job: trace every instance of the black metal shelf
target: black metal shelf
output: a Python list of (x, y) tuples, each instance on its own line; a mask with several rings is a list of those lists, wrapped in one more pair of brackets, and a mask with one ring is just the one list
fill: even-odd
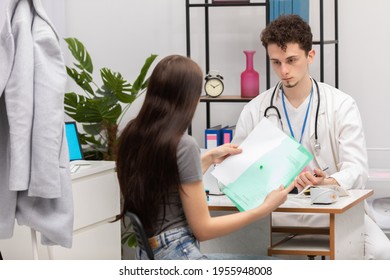
[(228, 96), (220, 96), (215, 98), (207, 96), (201, 96), (200, 101), (202, 103), (206, 103), (206, 127), (209, 128), (210, 126), (210, 111), (211, 113), (210, 103), (246, 103), (253, 99), (252, 98), (242, 97), (239, 95), (230, 95)]
[[(210, 69), (209, 36), (210, 38), (209, 31), (209, 8), (226, 7), (246, 7), (244, 6), (250, 7), (256, 6), (265, 7), (266, 11), (266, 25), (269, 21), (269, 0), (265, 0), (264, 2), (248, 3), (218, 3), (220, 4), (212, 3), (208, 2), (212, 0), (205, 0), (205, 3), (190, 4), (191, 0), (186, 0), (186, 44), (187, 56), (191, 57), (190, 27), (190, 8), (196, 7), (197, 8), (204, 8), (205, 16), (205, 72), (208, 73)], [(266, 78), (267, 80), (266, 83), (268, 89), (270, 86), (270, 64), (268, 59), (266, 59)]]
[(338, 40), (326, 40), (324, 41), (313, 41), (314, 46), (315, 45), (328, 44), (338, 44)]

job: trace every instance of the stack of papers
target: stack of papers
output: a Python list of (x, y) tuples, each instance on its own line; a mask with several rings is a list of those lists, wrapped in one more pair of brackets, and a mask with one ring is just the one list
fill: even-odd
[(260, 122), (240, 146), (243, 150), (242, 154), (235, 155), (228, 158), (214, 169), (212, 175), (225, 186), (222, 190), (232, 201), (240, 211), (244, 211), (255, 208), (261, 204), (269, 193), (281, 185), (288, 186), (313, 158), (313, 157), (302, 145), (271, 123), (267, 118), (263, 118)]

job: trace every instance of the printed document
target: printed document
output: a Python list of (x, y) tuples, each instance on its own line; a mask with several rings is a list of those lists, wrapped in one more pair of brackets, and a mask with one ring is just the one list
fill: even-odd
[(225, 160), (212, 171), (212, 175), (225, 186), (222, 190), (232, 201), (240, 211), (245, 211), (259, 206), (264, 200), (268, 193), (277, 188), (281, 185), (288, 186), (313, 158), (313, 157), (302, 145), (279, 129), (266, 118), (263, 118), (260, 122), (239, 147), (244, 151), (240, 154), (229, 157)]

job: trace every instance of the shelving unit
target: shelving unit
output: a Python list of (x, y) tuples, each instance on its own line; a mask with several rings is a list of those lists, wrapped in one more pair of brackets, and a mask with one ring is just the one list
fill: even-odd
[(248, 102), (253, 98), (245, 98), (238, 95), (234, 96), (220, 96), (217, 98), (210, 97), (206, 96), (202, 96), (200, 100), (200, 102), (205, 103), (206, 105), (206, 127), (209, 128), (211, 123), (210, 115), (211, 113), (211, 103), (244, 103)]
[[(205, 16), (205, 72), (208, 73), (210, 69), (209, 36), (210, 38), (209, 25), (209, 8), (228, 7), (251, 7), (258, 6), (262, 7), (266, 9), (266, 25), (269, 21), (269, 0), (265, 0), (264, 2), (248, 3), (243, 3), (235, 4), (237, 3), (222, 4), (218, 4), (208, 3), (213, 0), (206, 0), (201, 4), (191, 4), (191, 0), (186, 0), (186, 42), (187, 56), (191, 58), (191, 51), (190, 28), (190, 8), (204, 8)], [(266, 69), (267, 77), (267, 88), (269, 88), (270, 82), (269, 76), (270, 66), (268, 59), (267, 62)]]
[(320, 45), (320, 81), (323, 82), (325, 81), (324, 67), (325, 65), (325, 53), (324, 49), (325, 45), (334, 45), (335, 49), (335, 87), (337, 88), (339, 85), (339, 73), (338, 69), (339, 57), (339, 52), (338, 25), (338, 0), (334, 0), (334, 40), (325, 40), (324, 29), (325, 24), (324, 21), (324, 0), (319, 0), (320, 12), (319, 11), (320, 16), (319, 23), (320, 28), (319, 41), (313, 41), (313, 45)]
[[(204, 0), (204, 3), (191, 3), (195, 1), (186, 0), (186, 53), (188, 57), (191, 57), (191, 27), (190, 12), (191, 8), (200, 8), (204, 9), (204, 14), (205, 28), (204, 32), (205, 38), (205, 73), (208, 73), (210, 69), (210, 39), (209, 9), (221, 7), (257, 7), (264, 8), (266, 12), (265, 23), (269, 24), (270, 4), (269, 0), (258, 1), (250, 3), (231, 3), (221, 4), (212, 3), (212, 0)], [(325, 35), (324, 28), (325, 24), (324, 15), (324, 0), (319, 0), (319, 24), (320, 28), (319, 33), (319, 40), (313, 41), (313, 45), (320, 45), (320, 76), (319, 81), (324, 82), (325, 78), (325, 45), (334, 45), (335, 51), (335, 87), (338, 87), (339, 83), (338, 76), (339, 76), (338, 65), (339, 61), (338, 38), (338, 0), (328, 0), (330, 1), (334, 1), (334, 39), (329, 40), (325, 40)], [(232, 96), (223, 95), (217, 98), (202, 97), (199, 102), (206, 103), (206, 127), (210, 128), (210, 103), (220, 102), (247, 102), (251, 100), (250, 98), (241, 98), (239, 94)], [(267, 89), (271, 87), (270, 64), (269, 60), (266, 57), (266, 85)], [(190, 126), (189, 132), (191, 135), (192, 131)]]

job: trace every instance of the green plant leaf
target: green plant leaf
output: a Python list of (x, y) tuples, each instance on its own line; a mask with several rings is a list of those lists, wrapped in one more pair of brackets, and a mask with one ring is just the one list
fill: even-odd
[(100, 123), (86, 123), (88, 124), (83, 124), (83, 129), (85, 133), (92, 135), (99, 135), (101, 133), (102, 127)]
[(90, 84), (90, 83), (92, 80), (92, 76), (86, 72), (84, 71), (83, 70), (80, 74), (75, 68), (70, 68), (66, 66), (66, 69), (67, 73), (76, 83), (78, 85), (89, 93), (93, 95), (94, 95), (94, 92)]
[(64, 109), (66, 114), (72, 118), (77, 121), (80, 121), (80, 117), (78, 113), (78, 108), (84, 104), (86, 99), (84, 96), (76, 94), (77, 93), (71, 92), (70, 93), (66, 93), (64, 99)]
[(136, 235), (134, 234), (130, 236), (129, 237), (127, 242), (127, 246), (131, 248), (133, 248), (137, 247), (137, 242)]
[(132, 90), (133, 91), (131, 92), (136, 94), (141, 90), (147, 87), (147, 82), (144, 82), (145, 80), (146, 75), (151, 65), (154, 61), (156, 59), (157, 55), (153, 54), (146, 59), (144, 64), (138, 76), (133, 84)]
[(112, 89), (107, 88), (104, 84), (101, 88), (96, 91), (96, 94), (101, 96), (97, 97), (100, 98), (105, 98), (105, 102), (107, 102), (107, 106), (112, 106), (118, 103), (119, 100), (118, 99)]
[(95, 150), (96, 149), (100, 151), (104, 151), (104, 146), (101, 145), (101, 139), (98, 139), (99, 134), (97, 135), (92, 135), (84, 133), (79, 133), (80, 141), (80, 142), (82, 145), (86, 145), (93, 146)]
[(93, 66), (91, 58), (88, 52), (82, 43), (76, 38), (69, 38), (71, 37), (63, 39), (67, 42), (69, 50), (70, 50), (73, 56), (77, 61), (79, 64), (74, 63), (75, 66), (81, 70), (84, 70), (91, 74), (93, 73)]
[(83, 91), (81, 95), (74, 92), (65, 93), (64, 104), (66, 114), (79, 123), (83, 125), (84, 133), (79, 133), (81, 142), (83, 145), (84, 151), (88, 151), (88, 156), (96, 156), (98, 159), (115, 160), (115, 153), (116, 149), (118, 125), (123, 116), (137, 97), (144, 92), (148, 81), (146, 75), (152, 63), (156, 59), (157, 55), (152, 55), (147, 58), (133, 86), (118, 72), (114, 72), (105, 67), (100, 70), (102, 81), (102, 85), (97, 85), (92, 78), (93, 66), (91, 58), (84, 45), (77, 38), (64, 38), (71, 53), (76, 61), (75, 68), (66, 66), (67, 73)]
[(85, 106), (78, 107), (78, 113), (83, 116), (81, 122), (92, 123), (106, 121), (110, 122), (115, 123), (119, 117), (122, 111), (121, 105), (119, 104), (107, 105), (109, 99), (102, 97), (104, 98), (90, 99), (86, 99)]
[(134, 102), (134, 100), (138, 97), (136, 96), (138, 95), (134, 94), (129, 95), (124, 93), (118, 92), (116, 95), (118, 99), (119, 100), (124, 103), (126, 103), (130, 104)]
[(126, 233), (122, 234), (121, 243), (122, 245), (127, 244), (128, 247), (132, 248), (137, 247), (137, 241), (136, 236), (134, 232), (124, 232)]
[[(73, 92), (65, 94), (64, 105), (66, 114), (78, 122), (83, 123), (90, 123), (94, 124), (99, 123), (105, 121), (113, 123), (116, 123), (118, 119), (122, 112), (122, 108), (120, 104), (116, 104), (109, 101), (109, 98), (104, 97), (92, 99), (89, 99), (81, 95), (78, 95)], [(111, 105), (108, 105), (109, 102)]]
[(112, 72), (110, 69), (106, 68), (102, 68), (101, 71), (101, 75), (104, 85), (104, 93), (111, 92), (115, 94), (116, 100), (117, 101), (118, 100), (124, 103), (131, 103), (135, 100), (136, 96), (135, 94), (131, 94), (131, 88), (131, 84), (126, 81), (122, 76), (120, 73)]
[(126, 227), (126, 228), (123, 233), (122, 231), (121, 238), (121, 243), (122, 245), (127, 244), (127, 246), (132, 248), (137, 247), (137, 241), (135, 232), (133, 230), (131, 225), (130, 225)]
[(92, 155), (97, 156), (102, 159), (103, 155), (107, 152), (107, 147), (106, 142), (100, 135), (96, 136), (83, 133), (80, 133), (79, 138), (80, 136), (80, 142), (83, 146), (83, 149), (84, 157), (86, 157), (86, 155)]

